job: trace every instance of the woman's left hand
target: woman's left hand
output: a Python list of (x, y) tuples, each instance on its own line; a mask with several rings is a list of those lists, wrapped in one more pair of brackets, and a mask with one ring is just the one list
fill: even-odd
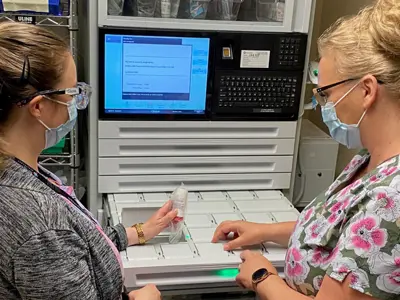
[(177, 211), (172, 209), (172, 201), (170, 200), (164, 204), (157, 212), (152, 215), (150, 219), (145, 222), (142, 227), (143, 231), (146, 241), (150, 240), (156, 236), (166, 228), (170, 225), (171, 221), (177, 216)]
[(242, 287), (247, 289), (254, 290), (254, 287), (252, 281), (252, 276), (254, 272), (262, 268), (266, 268), (270, 273), (278, 274), (276, 268), (272, 265), (270, 261), (261, 254), (257, 252), (254, 252), (247, 250), (241, 253), (242, 264), (239, 265), (239, 274), (236, 278), (236, 282)]

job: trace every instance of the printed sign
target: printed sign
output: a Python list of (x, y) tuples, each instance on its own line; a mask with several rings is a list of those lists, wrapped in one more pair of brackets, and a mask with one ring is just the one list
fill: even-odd
[(36, 24), (36, 16), (17, 15), (15, 17), (15, 21), (17, 22), (31, 24)]
[(243, 68), (269, 68), (270, 56), (270, 51), (264, 50), (242, 50), (241, 53), (240, 67)]

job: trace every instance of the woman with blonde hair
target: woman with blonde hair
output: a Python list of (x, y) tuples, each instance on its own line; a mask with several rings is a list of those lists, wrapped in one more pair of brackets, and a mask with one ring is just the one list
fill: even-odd
[(14, 23), (1, 23), (0, 28), (0, 299), (36, 299), (40, 300), (51, 299), (97, 299), (112, 300), (117, 299), (160, 300), (160, 293), (153, 284), (128, 294), (123, 292), (123, 271), (120, 254), (128, 245), (141, 244), (157, 235), (176, 217), (176, 212), (171, 210), (172, 205), (169, 201), (145, 223), (125, 229), (121, 223), (114, 227), (101, 228), (97, 221), (76, 198), (72, 188), (63, 184), (61, 180), (38, 164), (38, 157), (43, 150), (56, 144), (75, 126), (77, 111), (87, 108), (91, 92), (90, 86), (77, 82), (76, 66), (66, 43), (51, 32), (37, 26)]
[(321, 58), (319, 66), (319, 87), (313, 91), (321, 107), (323, 120), (329, 129), (332, 138), (349, 148), (365, 148), (349, 164), (327, 190), (313, 200), (295, 222), (271, 224), (259, 224), (244, 222), (224, 222), (217, 228), (213, 240), (225, 239), (230, 232), (236, 233), (237, 238), (225, 245), (227, 251), (241, 246), (263, 242), (275, 242), (288, 248), (285, 265), (285, 281), (278, 276), (276, 270), (266, 258), (259, 254), (246, 251), (242, 254), (243, 263), (239, 267), (240, 272), (236, 281), (242, 286), (256, 291), (261, 299), (276, 300), (296, 300), (313, 298), (327, 300), (345, 299), (349, 300), (400, 299), (400, 81), (400, 0), (379, 0), (353, 17), (340, 19), (319, 38), (318, 45)]

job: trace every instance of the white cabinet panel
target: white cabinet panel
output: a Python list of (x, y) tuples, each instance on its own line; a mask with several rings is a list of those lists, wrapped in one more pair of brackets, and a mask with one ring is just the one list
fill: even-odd
[(188, 203), (187, 212), (189, 214), (199, 214), (204, 213), (209, 214), (213, 212), (214, 213), (229, 213), (234, 212), (234, 209), (229, 202), (225, 201), (211, 201), (207, 202), (203, 201), (198, 201), (200, 202), (190, 202)]
[(200, 256), (205, 258), (209, 257), (220, 258), (225, 258), (229, 256), (229, 252), (223, 250), (223, 244), (221, 243), (211, 244), (213, 243), (197, 243), (196, 246), (199, 252)]
[(268, 213), (243, 213), (243, 215), (246, 220), (246, 221), (258, 223), (274, 223), (275, 221), (272, 216)]
[(180, 243), (182, 244), (177, 244), (161, 245), (161, 248), (165, 259), (174, 259), (191, 258), (195, 256), (195, 255), (192, 251), (187, 243)]
[(213, 192), (200, 192), (200, 194), (202, 198), (202, 200), (207, 201), (222, 201), (226, 200), (226, 196), (220, 191), (217, 191)]
[(271, 212), (272, 216), (273, 215), (277, 222), (284, 222), (297, 221), (298, 217), (298, 213), (297, 213), (294, 211), (289, 211), (287, 212)]
[(99, 175), (146, 175), (179, 174), (213, 174), (217, 169), (219, 174), (257, 173), (278, 172), (290, 172), (292, 168), (293, 156), (247, 156), (229, 157), (147, 157), (137, 158), (133, 157), (103, 158), (99, 158)]
[(210, 243), (214, 234), (215, 230), (215, 228), (193, 228), (189, 230), (191, 238), (196, 244), (199, 243)]
[(222, 213), (220, 214), (213, 214), (213, 216), (217, 224), (218, 225), (225, 221), (233, 221), (242, 220), (241, 216), (239, 214), (233, 213), (228, 213), (222, 214)]
[(254, 198), (254, 193), (249, 191), (229, 191), (227, 192), (230, 198), (235, 201), (236, 200), (253, 200)]
[(103, 176), (99, 176), (98, 183), (99, 193), (123, 193), (146, 192), (158, 192), (171, 191), (183, 182), (191, 190), (203, 191), (222, 190), (237, 190), (280, 189), (288, 189), (290, 185), (291, 173), (258, 173), (256, 174), (213, 174), (212, 177), (208, 174), (195, 175), (191, 174), (173, 175), (133, 175)]
[(140, 194), (134, 193), (129, 193), (123, 194), (125, 193), (120, 193), (118, 194), (114, 194), (115, 202), (138, 202), (142, 199), (141, 198)]
[(235, 201), (235, 203), (241, 212), (261, 212), (286, 211), (291, 210), (293, 206), (286, 201), (280, 200), (249, 200), (245, 201)]
[(128, 260), (134, 260), (132, 261), (138, 260), (142, 261), (143, 260), (157, 260), (159, 257), (158, 253), (155, 250), (154, 246), (150, 245), (145, 245), (143, 246), (136, 246), (128, 247), (126, 251), (127, 251)]
[(99, 139), (99, 157), (159, 157), (212, 156), (246, 156), (269, 155), (293, 155), (294, 151), (295, 139), (293, 138), (275, 139), (277, 138), (270, 139), (266, 138), (260, 139), (192, 139), (190, 138), (184, 139), (114, 139), (106, 138), (108, 139)]
[(147, 139), (196, 139), (201, 138), (205, 139), (214, 138), (220, 139), (235, 138), (243, 139), (262, 138), (295, 138), (297, 122), (240, 122), (228, 121), (224, 122), (166, 121), (155, 122), (151, 121), (99, 121), (99, 126), (98, 131), (100, 139), (106, 138)]
[(209, 214), (187, 214), (185, 218), (185, 223), (188, 228), (210, 228), (215, 226), (214, 222)]

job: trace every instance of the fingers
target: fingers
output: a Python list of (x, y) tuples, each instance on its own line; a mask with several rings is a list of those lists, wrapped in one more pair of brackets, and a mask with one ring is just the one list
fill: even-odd
[(224, 245), (224, 250), (228, 251), (238, 249), (243, 246), (246, 245), (245, 241), (243, 237), (244, 236), (239, 236), (239, 237), (231, 241), (230, 241)]
[(161, 218), (161, 222), (164, 227), (168, 227), (169, 225), (172, 221), (177, 215), (178, 214), (178, 210), (172, 210), (174, 211), (169, 211), (165, 216)]
[(243, 289), (245, 289), (245, 287), (242, 283), (242, 280), (240, 274), (235, 278), (235, 280), (238, 286), (242, 288)]
[(213, 236), (212, 241), (214, 243), (215, 243), (221, 240), (226, 240), (229, 233), (232, 232), (236, 233), (236, 229), (235, 222), (229, 221), (224, 221), (226, 222), (222, 222), (216, 229)]
[(253, 253), (249, 250), (246, 250), (242, 252), (240, 256), (240, 258), (241, 258), (243, 262), (247, 260), (245, 259), (248, 259), (252, 254)]
[(172, 202), (173, 201), (169, 200), (158, 210), (157, 214), (161, 217), (164, 217), (170, 210), (171, 212), (172, 206)]

